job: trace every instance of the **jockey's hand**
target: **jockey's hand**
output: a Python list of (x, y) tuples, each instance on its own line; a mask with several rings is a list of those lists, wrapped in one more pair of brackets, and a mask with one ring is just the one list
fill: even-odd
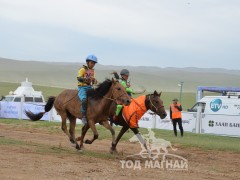
[(91, 78), (91, 82), (94, 84), (95, 84), (97, 80), (93, 77), (89, 77)]
[(91, 78), (90, 77), (86, 77), (85, 79), (85, 83), (90, 84), (91, 82)]

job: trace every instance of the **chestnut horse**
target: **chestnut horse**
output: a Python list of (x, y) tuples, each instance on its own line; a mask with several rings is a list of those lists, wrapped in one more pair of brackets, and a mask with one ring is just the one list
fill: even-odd
[[(114, 125), (118, 125), (122, 126), (122, 128), (119, 133), (116, 139), (116, 143), (113, 143), (111, 148), (111, 152), (112, 152), (116, 151), (116, 147), (119, 141), (125, 132), (130, 128), (138, 138), (139, 140), (144, 146), (147, 149), (146, 143), (142, 137), (139, 133), (138, 128), (138, 121), (147, 110), (150, 110), (160, 116), (161, 119), (164, 119), (167, 115), (163, 103), (164, 102), (160, 99), (161, 93), (157, 93), (155, 90), (153, 94), (143, 95), (136, 98), (132, 99), (131, 104), (127, 107), (123, 107), (123, 112), (125, 108), (125, 111), (129, 111), (129, 108), (133, 107), (133, 111), (132, 115), (130, 112), (130, 115), (128, 119), (123, 116), (121, 112), (118, 116), (117, 120), (113, 120), (113, 116), (115, 112), (116, 103), (112, 103), (112, 107), (109, 112), (110, 116), (110, 122), (116, 124)], [(135, 118), (133, 116), (137, 116), (133, 123), (131, 125), (131, 119)], [(142, 103), (137, 102), (138, 99), (142, 99)], [(138, 112), (141, 111), (139, 116)]]
[[(87, 143), (91, 144), (94, 140), (98, 138), (98, 133), (95, 124), (98, 123), (102, 125), (110, 131), (112, 135), (112, 144), (115, 144), (115, 132), (108, 122), (109, 113), (109, 109), (112, 103), (118, 101), (126, 105), (130, 104), (131, 100), (127, 93), (125, 89), (118, 81), (106, 79), (105, 81), (98, 85), (97, 89), (90, 89), (87, 93), (87, 115), (88, 123), (82, 127), (81, 137), (77, 138), (80, 140), (80, 147), (75, 138), (75, 134), (76, 118), (82, 119), (82, 114), (80, 110), (81, 102), (78, 96), (78, 90), (65, 90), (55, 97), (49, 97), (49, 98), (45, 106), (45, 112), (41, 112), (37, 114), (33, 114), (30, 110), (25, 112), (30, 119), (35, 121), (40, 120), (45, 113), (51, 110), (54, 104), (56, 110), (61, 117), (62, 121), (62, 129), (67, 136), (68, 136), (71, 143), (76, 144), (76, 149), (80, 150), (83, 146), (83, 140), (86, 133), (89, 128), (91, 128), (93, 132), (94, 136), (91, 140), (86, 140), (86, 144)], [(68, 117), (70, 123), (70, 128), (68, 133), (66, 122)]]

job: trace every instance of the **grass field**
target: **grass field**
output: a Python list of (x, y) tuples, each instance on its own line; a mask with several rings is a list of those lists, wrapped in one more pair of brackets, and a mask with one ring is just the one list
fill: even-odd
[[(198, 148), (204, 150), (214, 150), (225, 151), (240, 152), (240, 138), (236, 138), (219, 136), (209, 135), (203, 134), (185, 133), (183, 138), (179, 137), (174, 137), (172, 131), (154, 129), (155, 137), (167, 140), (171, 142), (175, 146), (183, 148), (187, 148), (189, 147)], [(55, 131), (61, 132), (61, 123), (57, 122), (40, 121), (34, 122), (26, 120), (4, 119), (0, 119), (0, 123), (5, 124), (10, 124), (18, 128), (23, 127), (27, 129), (32, 129), (39, 128), (47, 130), (49, 132), (57, 132)], [(96, 126), (99, 133), (99, 139), (111, 139), (110, 132), (101, 126)], [(133, 135), (132, 131), (128, 131), (123, 137), (121, 141), (128, 141)], [(8, 143), (7, 139), (0, 138), (0, 144), (13, 143), (10, 139)], [(80, 134), (82, 126), (77, 124), (76, 130), (76, 134)], [(143, 134), (147, 134), (148, 130), (144, 128), (140, 128), (140, 132)], [(117, 134), (120, 130), (120, 127), (114, 127)], [(92, 135), (92, 131), (90, 129), (87, 134)]]

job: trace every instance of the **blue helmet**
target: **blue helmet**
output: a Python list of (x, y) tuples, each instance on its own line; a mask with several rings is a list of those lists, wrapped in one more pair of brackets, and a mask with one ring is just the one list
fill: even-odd
[(91, 54), (92, 55), (88, 55), (86, 59), (86, 63), (88, 61), (92, 61), (96, 63), (98, 63), (97, 57), (95, 55)]

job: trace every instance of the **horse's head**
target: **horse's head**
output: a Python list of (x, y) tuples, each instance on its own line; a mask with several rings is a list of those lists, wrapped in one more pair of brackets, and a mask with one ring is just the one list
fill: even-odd
[(147, 95), (146, 100), (147, 104), (146, 102), (147, 109), (149, 109), (154, 112), (158, 115), (159, 115), (161, 119), (164, 119), (167, 115), (167, 114), (164, 107), (163, 102), (160, 98), (161, 94), (161, 92), (159, 93), (156, 92), (158, 91), (154, 91), (154, 93), (152, 94)]
[(125, 87), (122, 86), (119, 82), (120, 81), (117, 81), (112, 78), (112, 98), (116, 100), (116, 101), (128, 106), (131, 102), (131, 99), (127, 93)]

